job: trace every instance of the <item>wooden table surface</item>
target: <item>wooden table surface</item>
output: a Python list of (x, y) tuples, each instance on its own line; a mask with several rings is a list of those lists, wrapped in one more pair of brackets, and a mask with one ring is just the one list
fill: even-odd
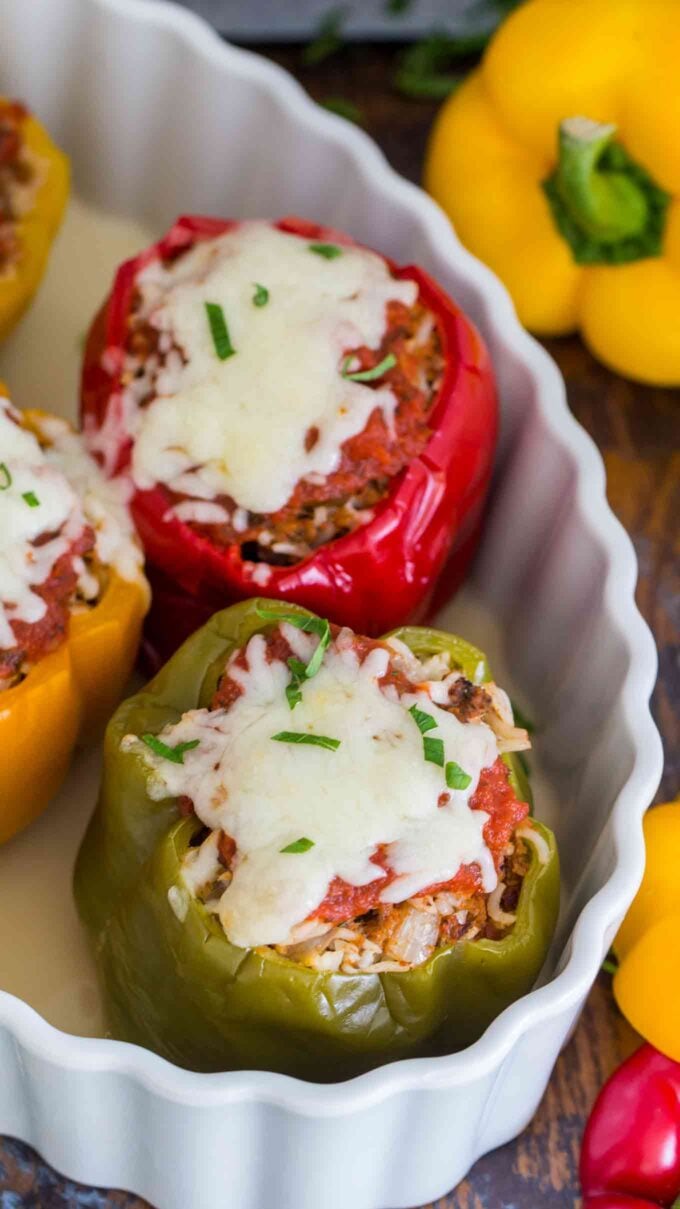
[[(666, 746), (666, 771), (657, 800), (664, 800), (680, 791), (680, 392), (641, 387), (618, 378), (597, 364), (576, 338), (546, 342), (566, 378), (570, 407), (600, 447), (606, 464), (609, 501), (634, 541), (640, 566), (638, 602), (655, 635), (659, 651), (660, 672), (653, 709)], [(546, 1094), (532, 1125), (520, 1138), (480, 1160), (462, 1185), (428, 1209), (533, 1209), (547, 1203), (554, 1209), (572, 1209), (579, 1204), (577, 1169), (582, 1128), (597, 1091), (610, 1071), (635, 1047), (636, 1038), (613, 1006), (607, 975), (600, 974), (575, 1035), (558, 1062)], [(437, 105), (398, 97), (391, 84), (397, 49), (359, 46), (346, 48), (315, 68), (304, 68), (299, 47), (267, 48), (271, 56), (294, 73), (317, 100), (343, 96), (360, 107), (365, 126), (399, 172), (418, 182), (426, 138)], [(60, 1178), (25, 1145), (0, 1138), (0, 1209), (76, 1207), (144, 1209), (144, 1202), (123, 1192), (96, 1192)]]

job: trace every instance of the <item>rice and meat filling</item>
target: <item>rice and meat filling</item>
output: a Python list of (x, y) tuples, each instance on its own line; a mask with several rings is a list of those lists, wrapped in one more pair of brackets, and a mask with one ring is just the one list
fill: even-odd
[[(158, 777), (151, 796), (177, 795), (182, 814), (196, 814), (203, 824), (184, 861), (181, 888), (173, 887), (173, 910), (178, 896), (194, 895), (218, 918), (232, 943), (274, 949), (279, 955), (317, 970), (348, 972), (400, 970), (422, 963), (438, 948), (477, 938), (502, 939), (513, 927), (523, 879), (540, 840), (527, 817), (529, 808), (515, 794), (502, 753), (530, 747), (526, 731), (514, 725), (508, 698), (494, 683), (472, 684), (440, 654), (421, 663), (399, 639), (375, 641), (329, 626), (326, 647), (312, 678), (302, 678), (301, 669), (319, 647), (286, 621), (232, 654), (207, 710), (193, 710), (158, 736), (126, 736), (122, 747), (139, 752)], [(272, 738), (283, 744), (268, 774), (264, 771)], [(235, 765), (249, 781), (247, 792), (238, 789)], [(287, 714), (296, 732), (276, 730)], [(352, 835), (363, 828), (356, 851), (351, 850)], [(368, 818), (375, 802), (375, 826)], [(241, 708), (242, 723), (232, 716)]]
[[(411, 303), (389, 298), (384, 307), (384, 333), (376, 347), (358, 344), (346, 348), (338, 362), (338, 372), (361, 376), (354, 381), (376, 395), (376, 405), (362, 430), (346, 439), (339, 448), (335, 468), (328, 473), (303, 473), (283, 506), (272, 512), (255, 511), (222, 491), (209, 498), (163, 484), (176, 515), (219, 549), (237, 545), (244, 560), (282, 566), (294, 565), (322, 545), (343, 536), (372, 519), (374, 509), (385, 498), (394, 479), (423, 451), (430, 437), (429, 416), (439, 393), (444, 371), (444, 355), (436, 319), (417, 297)], [(178, 343), (175, 332), (156, 325), (157, 294), (151, 294), (152, 306), (138, 285), (133, 295), (129, 321), (126, 368), (122, 379), (130, 410), (143, 412), (163, 394), (192, 356), (190, 351)], [(311, 422), (304, 434), (304, 452), (311, 454), (320, 439), (320, 426)], [(180, 253), (171, 261), (162, 263), (168, 278), (187, 253)], [(387, 414), (381, 404), (387, 391), (393, 392), (393, 407)], [(254, 307), (252, 323), (263, 323), (258, 307)], [(405, 283), (393, 278), (395, 294)], [(213, 521), (216, 509), (225, 519)], [(297, 236), (282, 236), (304, 244)], [(274, 307), (273, 296), (266, 305)], [(190, 475), (200, 468), (191, 466)]]
[[(403, 970), (426, 961), (436, 949), (450, 946), (462, 940), (483, 939), (501, 940), (513, 929), (523, 880), (529, 865), (532, 846), (526, 838), (529, 828), (525, 824), (524, 833), (520, 827), (506, 847), (499, 873), (500, 880), (494, 892), (456, 893), (444, 890), (418, 896), (399, 904), (379, 904), (364, 914), (332, 924), (317, 917), (299, 926), (298, 931), (304, 938), (290, 945), (274, 946), (280, 955), (315, 970), (348, 973), (363, 971), (375, 973)], [(236, 852), (222, 832), (215, 848), (221, 871), (197, 889), (196, 895), (211, 913), (218, 915), (221, 897), (232, 878), (230, 868)], [(194, 840), (198, 850), (208, 840), (211, 834), (203, 831)], [(189, 870), (193, 862), (194, 847), (189, 857)]]

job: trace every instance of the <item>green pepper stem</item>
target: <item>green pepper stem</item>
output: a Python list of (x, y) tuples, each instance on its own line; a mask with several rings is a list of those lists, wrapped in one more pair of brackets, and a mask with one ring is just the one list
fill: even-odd
[(603, 169), (599, 166), (602, 155), (612, 142), (616, 131), (615, 125), (596, 122), (584, 117), (572, 117), (560, 123), (559, 140), (559, 158), (555, 182), (560, 198), (574, 221), (584, 233), (604, 243), (613, 243), (640, 234), (646, 227), (649, 215), (648, 201), (638, 182), (624, 170)]

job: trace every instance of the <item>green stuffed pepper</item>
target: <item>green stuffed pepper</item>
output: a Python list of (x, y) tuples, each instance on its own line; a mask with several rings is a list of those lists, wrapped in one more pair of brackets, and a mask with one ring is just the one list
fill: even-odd
[(474, 1041), (506, 1006), (530, 989), (541, 969), (555, 924), (559, 897), (558, 859), (551, 831), (529, 817), (529, 789), (516, 753), (529, 744), (479, 650), (459, 639), (431, 629), (403, 628), (381, 640), (365, 639), (290, 605), (253, 599), (218, 613), (184, 645), (147, 687), (120, 707), (107, 728), (102, 794), (79, 855), (74, 884), (79, 912), (92, 934), (112, 1032), (194, 1070), (267, 1069), (323, 1081), (346, 1078), (394, 1059), (450, 1052)]

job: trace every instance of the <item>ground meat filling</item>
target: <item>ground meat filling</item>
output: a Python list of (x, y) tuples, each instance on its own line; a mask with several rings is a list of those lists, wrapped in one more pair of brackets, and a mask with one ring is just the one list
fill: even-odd
[(27, 115), (23, 106), (15, 102), (0, 102), (0, 275), (11, 270), (20, 258), (20, 247), (17, 232), (17, 222), (27, 208), (28, 196), (36, 179), (36, 168), (25, 148), (22, 136), (22, 125)]
[[(327, 477), (309, 475), (300, 481), (284, 507), (272, 515), (250, 513), (228, 496), (218, 496), (215, 501), (229, 513), (229, 522), (209, 525), (186, 521), (193, 530), (221, 549), (238, 545), (245, 560), (283, 566), (294, 565), (319, 547), (349, 533), (372, 518), (374, 508), (384, 499), (394, 479), (423, 451), (431, 434), (429, 417), (441, 385), (444, 363), (441, 340), (434, 315), (419, 302), (410, 308), (394, 300), (387, 305), (387, 330), (378, 350), (364, 347), (345, 350), (352, 356), (352, 372), (370, 370), (392, 354), (397, 363), (373, 384), (374, 389), (389, 387), (398, 401), (391, 426), (379, 408), (374, 409), (363, 431), (343, 443), (339, 468)], [(150, 381), (167, 364), (185, 364), (186, 354), (141, 315), (141, 297), (138, 291), (133, 297), (127, 342), (128, 367), (122, 384), (134, 384), (134, 379)], [(155, 397), (153, 385), (136, 400), (140, 408), (148, 405)], [(312, 449), (320, 434), (312, 426), (306, 434), (306, 449)], [(191, 498), (166, 489), (171, 506)]]
[[(436, 949), (474, 938), (503, 939), (514, 925), (521, 887), (530, 863), (531, 845), (525, 837), (531, 833), (527, 804), (518, 799), (509, 780), (509, 770), (500, 756), (491, 767), (483, 769), (470, 803), (471, 810), (484, 810), (489, 816), (484, 828), (484, 840), (492, 855), (499, 881), (491, 895), (484, 891), (478, 865), (463, 866), (449, 882), (430, 886), (406, 902), (392, 904), (381, 901), (381, 893), (392, 879), (384, 847), (378, 847), (370, 859), (387, 874), (366, 885), (352, 886), (336, 876), (321, 903), (295, 931), (296, 943), (275, 947), (278, 954), (316, 969), (346, 972), (400, 970), (425, 961)], [(483, 721), (495, 729), (493, 692), (451, 672), (437, 656), (421, 669), (427, 677), (447, 679), (448, 701), (442, 705), (462, 722)], [(237, 852), (233, 839), (223, 831), (215, 833), (204, 827), (192, 840), (194, 850), (213, 844), (216, 873), (204, 885), (192, 888), (207, 908), (217, 914), (220, 898), (230, 881)], [(352, 644), (362, 663), (375, 647), (387, 647), (391, 655), (390, 668), (380, 683), (388, 692), (411, 693), (424, 682), (413, 678), (414, 668), (383, 642), (355, 636)], [(229, 710), (244, 690), (226, 668), (208, 708)], [(286, 661), (294, 652), (278, 628), (267, 635), (267, 661)], [(247, 667), (244, 650), (233, 656), (230, 666)], [(193, 804), (187, 797), (180, 800), (181, 814), (192, 814)], [(444, 806), (450, 795), (444, 790), (438, 804)], [(334, 640), (340, 631), (332, 626)]]

